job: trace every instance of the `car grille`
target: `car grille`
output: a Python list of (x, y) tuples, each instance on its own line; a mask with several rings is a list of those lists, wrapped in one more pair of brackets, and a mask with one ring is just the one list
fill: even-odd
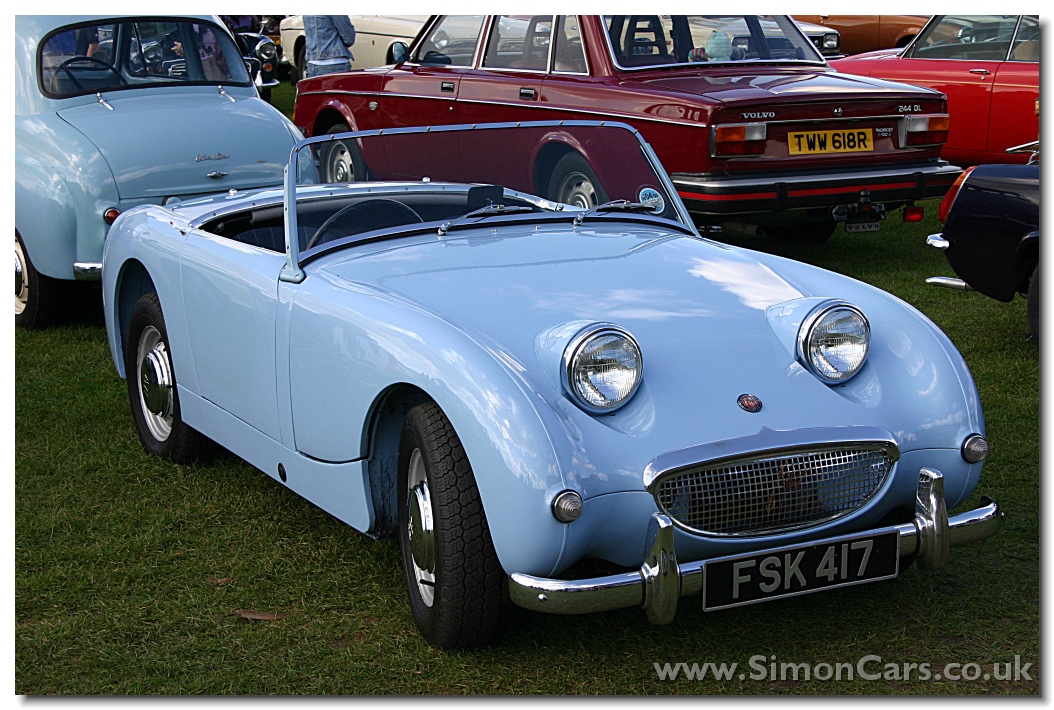
[(852, 445), (717, 462), (683, 470), (661, 481), (655, 493), (661, 509), (680, 524), (694, 531), (719, 535), (758, 535), (803, 527), (831, 520), (859, 508), (877, 492), (891, 469), (895, 459), (885, 447)]

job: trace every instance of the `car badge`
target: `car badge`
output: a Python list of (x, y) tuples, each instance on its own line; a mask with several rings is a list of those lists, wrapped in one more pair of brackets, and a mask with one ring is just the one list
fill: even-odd
[(840, 117), (842, 114), (843, 109), (839, 107), (834, 109), (833, 112), (836, 117)]
[(737, 402), (742, 409), (748, 412), (754, 413), (759, 412), (762, 408), (762, 403), (760, 399), (751, 394), (743, 394), (738, 397)]
[(196, 156), (195, 161), (198, 162), (214, 160), (221, 160), (229, 158), (229, 154), (223, 154), (219, 152), (213, 155), (206, 155), (200, 154)]

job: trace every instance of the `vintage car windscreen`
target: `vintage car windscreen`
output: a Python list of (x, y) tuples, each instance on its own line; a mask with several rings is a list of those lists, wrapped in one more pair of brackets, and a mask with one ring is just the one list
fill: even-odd
[[(586, 222), (627, 218), (663, 222), (691, 232), (690, 222), (666, 175), (636, 132), (623, 125), (564, 121), (514, 125), (502, 124), (360, 132), (308, 141), (297, 151), (295, 171), (298, 188), (296, 219), (299, 252), (306, 257), (319, 250), (410, 231), (456, 231), (475, 226), (527, 220), (572, 222), (577, 217)], [(304, 189), (309, 185), (331, 186), (335, 189)]]
[(138, 19), (83, 23), (59, 29), (46, 37), (39, 50), (38, 77), (42, 92), (53, 99), (83, 94), (160, 85), (213, 84), (249, 85), (250, 81), (241, 56), (228, 34), (212, 23), (170, 19)]
[(653, 68), (674, 65), (739, 62), (824, 62), (822, 56), (789, 16), (773, 15), (738, 16), (696, 15), (606, 15), (604, 19), (613, 56), (617, 65), (625, 69)]

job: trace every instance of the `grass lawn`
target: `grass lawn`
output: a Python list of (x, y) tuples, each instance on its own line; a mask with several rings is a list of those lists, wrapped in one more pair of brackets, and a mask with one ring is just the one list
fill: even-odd
[[(991, 540), (954, 549), (947, 569), (932, 574), (910, 567), (896, 580), (704, 615), (697, 597), (685, 598), (672, 625), (653, 627), (639, 609), (576, 617), (545, 616), (508, 606), (499, 638), (488, 647), (469, 651), (440, 651), (419, 638), (410, 616), (395, 540), (370, 541), (234, 457), (205, 466), (177, 466), (143, 453), (134, 430), (126, 390), (111, 362), (96, 291), (89, 291), (77, 316), (49, 330), (16, 332), (16, 692), (23, 693), (1019, 693), (1039, 693), (1039, 430), (1039, 356), (1028, 336), (1024, 299), (1005, 305), (982, 296), (927, 287), (925, 276), (953, 275), (939, 251), (924, 246), (924, 236), (939, 229), (933, 201), (922, 224), (904, 224), (895, 213), (877, 234), (848, 235), (840, 230), (826, 246), (749, 239), (735, 242), (826, 267), (876, 285), (917, 306), (950, 335), (970, 365), (980, 389), (992, 451), (970, 507), (985, 493), (999, 501), (1007, 515), (1002, 533)], [(930, 663), (934, 673), (948, 663), (1031, 663), (1031, 681), (882, 680), (859, 681), (660, 680), (652, 663), (739, 663), (743, 673), (753, 655), (775, 656), (776, 663), (852, 663), (871, 653), (893, 663)], [(236, 610), (272, 611), (285, 616), (273, 621), (241, 621)], [(289, 114), (293, 93), (284, 85), (274, 99)]]

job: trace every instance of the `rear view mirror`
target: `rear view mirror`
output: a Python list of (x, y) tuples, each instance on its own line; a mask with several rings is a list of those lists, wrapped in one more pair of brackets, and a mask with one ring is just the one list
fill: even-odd
[(409, 60), (409, 52), (407, 44), (403, 42), (395, 42), (390, 49), (391, 58), (393, 64), (399, 64)]

